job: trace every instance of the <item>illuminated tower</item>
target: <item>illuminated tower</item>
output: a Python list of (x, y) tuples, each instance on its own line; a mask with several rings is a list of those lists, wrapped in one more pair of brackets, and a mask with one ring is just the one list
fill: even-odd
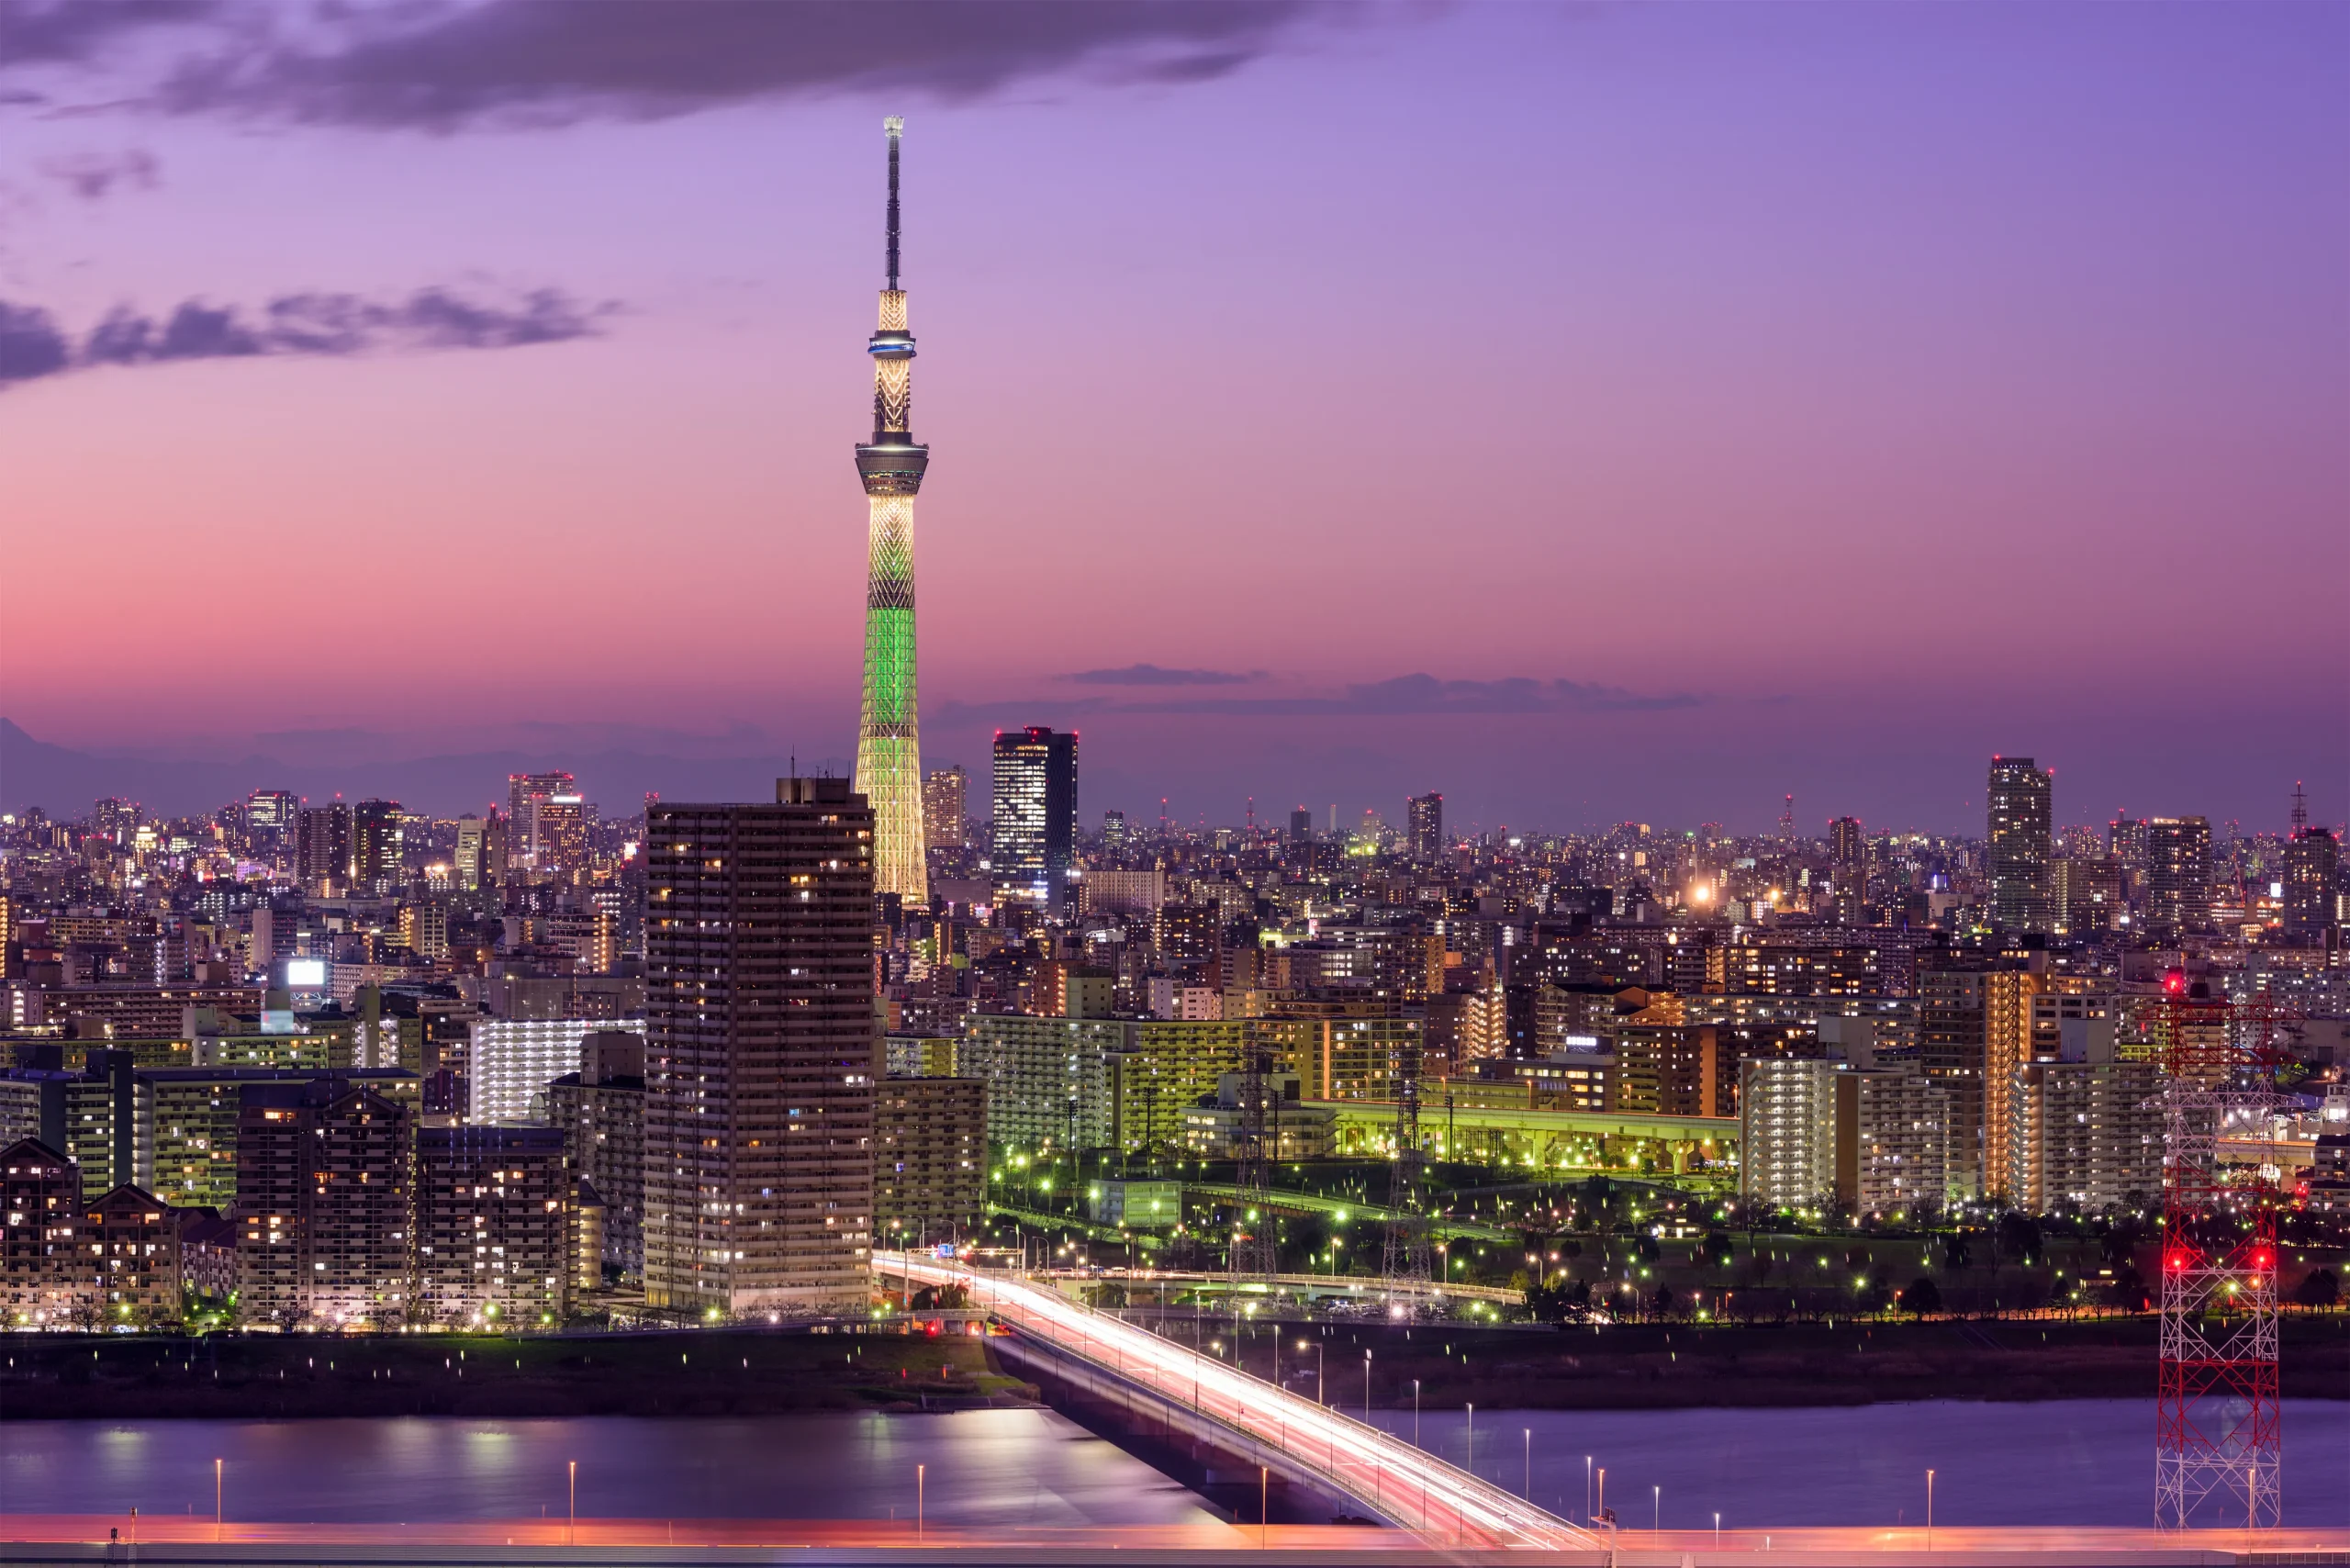
[(900, 151), (903, 120), (894, 116), (884, 120), (889, 150), (886, 285), (879, 297), (878, 328), (867, 343), (875, 366), (874, 430), (871, 442), (856, 448), (856, 465), (869, 505), (868, 580), (861, 716), (854, 789), (869, 801), (875, 821), (874, 884), (877, 894), (897, 894), (908, 906), (927, 904), (923, 803), (917, 721), (913, 507), (926, 466), (928, 447), (913, 442), (910, 434), (911, 366), (916, 345), (907, 328), (906, 295), (900, 286)]

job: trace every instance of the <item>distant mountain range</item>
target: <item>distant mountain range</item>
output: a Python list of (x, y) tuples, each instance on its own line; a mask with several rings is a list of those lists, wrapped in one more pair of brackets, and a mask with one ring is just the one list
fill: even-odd
[[(578, 755), (497, 750), (339, 766), (289, 764), (261, 755), (229, 762), (110, 756), (77, 751), (36, 739), (10, 720), (0, 718), (0, 808), (13, 812), (38, 805), (60, 820), (84, 817), (95, 801), (110, 796), (138, 801), (151, 814), (164, 817), (203, 814), (260, 789), (290, 790), (308, 799), (389, 797), (416, 811), (446, 816), (504, 802), (506, 778), (515, 772), (568, 770), (577, 778), (584, 795), (612, 817), (634, 813), (648, 790), (670, 800), (755, 801), (773, 798), (774, 779), (790, 771), (789, 756), (685, 757), (617, 748)], [(845, 774), (852, 769), (845, 758), (800, 758), (803, 771)]]

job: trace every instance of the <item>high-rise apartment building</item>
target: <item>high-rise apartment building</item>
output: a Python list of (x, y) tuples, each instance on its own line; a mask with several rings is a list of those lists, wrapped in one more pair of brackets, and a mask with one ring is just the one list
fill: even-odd
[(1847, 924), (1860, 922), (1867, 893), (1868, 857), (1863, 824), (1856, 817), (1845, 816), (1833, 819), (1829, 825), (1830, 873), (1838, 918)]
[(2339, 845), (2332, 830), (2322, 826), (2298, 826), (2287, 846), (2284, 872), (2284, 919), (2287, 931), (2294, 936), (2307, 938), (2320, 936), (2338, 923)]
[(878, 1087), (875, 1131), (876, 1216), (878, 1232), (894, 1246), (923, 1245), (967, 1233), (985, 1216), (987, 1166), (986, 1082), (974, 1077), (886, 1078)]
[(873, 1006), (874, 821), (870, 806), (842, 778), (778, 779), (776, 804), (655, 804), (647, 820), (645, 1281), (648, 1305), (690, 1320), (755, 1311), (862, 1311), (867, 1296), (872, 1240), (873, 1103), (880, 1056)]
[(559, 1326), (565, 1314), (571, 1273), (568, 1254), (573, 1182), (566, 1166), (565, 1131), (554, 1126), (439, 1126), (418, 1128), (415, 1183), (416, 1260), (414, 1321), (456, 1327), (532, 1329)]
[(928, 889), (918, 724), (914, 554), (914, 506), (930, 453), (910, 434), (911, 368), (916, 351), (900, 277), (900, 170), (902, 119), (885, 119), (888, 151), (886, 282), (879, 297), (878, 328), (867, 342), (875, 371), (873, 439), (855, 449), (857, 470), (868, 500), (868, 567), (862, 698), (855, 782), (874, 815), (874, 888), (911, 907), (927, 904)]
[(599, 1031), (582, 1040), (579, 1070), (549, 1085), (551, 1119), (565, 1134), (566, 1157), (572, 1175), (589, 1182), (607, 1205), (599, 1242), (599, 1264), (611, 1266), (628, 1280), (641, 1279), (643, 1268), (644, 1114), (645, 1111), (644, 1044), (642, 1036), (620, 1031)]
[(1986, 1022), (1986, 973), (1975, 968), (1923, 967), (1917, 974), (1919, 1061), (1921, 1070), (1947, 1097), (1948, 1156), (1953, 1195), (1974, 1197), (1983, 1193), (1983, 1123), (1985, 1112)]
[(1907, 1065), (1864, 1070), (1818, 1058), (1751, 1059), (1740, 1065), (1740, 1195), (1774, 1206), (1801, 1208), (1830, 1201), (1862, 1214), (1888, 1215), (1944, 1200), (1947, 1097), (1924, 1076)]
[(2058, 933), (2072, 935), (2115, 929), (2124, 913), (2124, 868), (2119, 860), (2109, 856), (2060, 857), (2052, 864), (2052, 900)]
[(413, 1129), (409, 1108), (347, 1081), (329, 1078), (302, 1082), (248, 1084), (241, 1089), (237, 1152), (238, 1294), (247, 1318), (285, 1327), (398, 1323), (407, 1317), (412, 1261), (411, 1202)]
[(1078, 735), (1033, 725), (1022, 731), (998, 733), (993, 746), (991, 877), (1000, 900), (1057, 912), (1067, 907), (1074, 854), (1078, 793)]
[(351, 872), (352, 844), (352, 810), (348, 803), (338, 801), (320, 806), (304, 808), (300, 813), (296, 873), (304, 886), (314, 890), (330, 887), (339, 890), (348, 886)]
[(579, 1069), (583, 1042), (598, 1032), (618, 1030), (638, 1033), (645, 1026), (639, 1021), (573, 1017), (565, 1018), (481, 1018), (471, 1024), (468, 1057), (468, 1120), (479, 1123), (514, 1123), (544, 1119), (548, 1087), (557, 1078)]
[(0, 1318), (10, 1329), (36, 1331), (69, 1323), (89, 1292), (75, 1264), (84, 1254), (84, 1211), (78, 1170), (65, 1153), (28, 1137), (0, 1151)]
[(928, 848), (963, 848), (968, 843), (968, 773), (957, 765), (931, 771), (924, 776), (923, 790), (924, 834)]
[(2170, 936), (2204, 931), (2210, 924), (2211, 897), (2210, 835), (2208, 819), (2199, 816), (2154, 817), (2146, 825), (2148, 881), (2146, 926), (2157, 935)]
[(2009, 1202), (2031, 1213), (2069, 1210), (2088, 1214), (2159, 1200), (2163, 1129), (2159, 1072), (2155, 1063), (2115, 1061), (2109, 1048), (2093, 1059), (2038, 1061), (2016, 1069), (2010, 1096), (2015, 1113), (2008, 1124), (2001, 1191)]
[(1409, 798), (1407, 801), (1406, 830), (1408, 854), (1414, 860), (1425, 864), (1437, 862), (1442, 858), (1444, 850), (1443, 798), (1440, 793), (1431, 792), (1426, 795)]
[(1991, 913), (1994, 924), (2004, 930), (2045, 933), (2053, 928), (2050, 874), (2053, 853), (2053, 775), (2037, 767), (2031, 757), (1994, 757), (1989, 769), (1986, 789), (1987, 824), (1986, 868), (1989, 876)]
[(355, 804), (351, 812), (352, 857), (352, 879), (355, 891), (379, 895), (394, 890), (402, 879), (403, 834), (401, 807), (397, 801), (369, 798)]

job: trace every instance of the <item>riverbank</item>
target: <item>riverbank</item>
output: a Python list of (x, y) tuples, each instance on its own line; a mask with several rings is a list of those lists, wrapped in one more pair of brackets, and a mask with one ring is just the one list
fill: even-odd
[[(2149, 1316), (2096, 1320), (1950, 1320), (1846, 1323), (1836, 1326), (1612, 1326), (1603, 1328), (1461, 1330), (1449, 1327), (1356, 1325), (1292, 1327), (1282, 1345), (1282, 1374), (1292, 1389), (1312, 1395), (1317, 1359), (1330, 1402), (1356, 1406), (1362, 1399), (1364, 1351), (1371, 1351), (1371, 1403), (1394, 1409), (1413, 1403), (1415, 1379), (1425, 1408), (1662, 1409), (1720, 1406), (1831, 1406), (1933, 1400), (2006, 1401), (2154, 1397), (2157, 1321)], [(2350, 1399), (2350, 1321), (2338, 1314), (2281, 1322), (2280, 1382), (2284, 1396)], [(1270, 1345), (1260, 1337), (1246, 1348), (1247, 1364), (1262, 1373), (1270, 1364)]]
[(701, 1331), (546, 1338), (446, 1336), (215, 1336), (196, 1338), (0, 1335), (0, 1418), (302, 1418), (420, 1416), (504, 1417), (606, 1416), (728, 1417), (811, 1411), (955, 1408), (1019, 1398), (1024, 1385), (990, 1372), (981, 1340), (958, 1335), (808, 1334)]
[[(699, 1331), (561, 1338), (217, 1336), (200, 1339), (0, 1335), (0, 1418), (309, 1418), (337, 1417), (751, 1416), (811, 1411), (946, 1409), (1024, 1401), (1027, 1386), (993, 1367), (983, 1340), (964, 1336)], [(2153, 1397), (2156, 1321), (2146, 1316), (2091, 1321), (1959, 1320), (1809, 1326), (1612, 1326), (1600, 1329), (1331, 1323), (1248, 1324), (1237, 1344), (1241, 1365), (1305, 1395), (1360, 1409), (1370, 1351), (1370, 1402), (1378, 1408), (1422, 1408), (1617, 1409), (1830, 1406), (1932, 1400), (2014, 1401)], [(2338, 1314), (2283, 1320), (2280, 1384), (2286, 1397), (2350, 1399), (2350, 1320)], [(1199, 1319), (1203, 1348), (1233, 1355), (1229, 1320)], [(1193, 1320), (1179, 1316), (1158, 1325), (1180, 1343), (1192, 1342)]]

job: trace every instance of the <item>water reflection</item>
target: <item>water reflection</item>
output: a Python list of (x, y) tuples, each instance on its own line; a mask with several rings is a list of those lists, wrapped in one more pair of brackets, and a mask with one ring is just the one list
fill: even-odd
[(1191, 1524), (1214, 1518), (1191, 1492), (1049, 1411), (990, 1410), (925, 1416), (831, 1414), (739, 1419), (627, 1419), (498, 1420), (418, 1418), (282, 1422), (18, 1422), (0, 1428), (8, 1511), (211, 1513), (214, 1457), (223, 1459), (228, 1517), (297, 1522), (398, 1522), (564, 1516), (568, 1462), (578, 1462), (580, 1517), (886, 1518), (912, 1514), (917, 1463), (926, 1467), (926, 1516), (942, 1526), (1005, 1523), (1046, 1526)]

